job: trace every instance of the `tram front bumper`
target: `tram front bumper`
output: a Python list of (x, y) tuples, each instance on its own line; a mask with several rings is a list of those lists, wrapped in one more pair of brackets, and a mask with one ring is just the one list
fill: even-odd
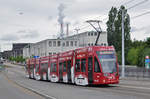
[(105, 77), (105, 79), (103, 79), (103, 83), (106, 84), (118, 84), (119, 82), (119, 77)]

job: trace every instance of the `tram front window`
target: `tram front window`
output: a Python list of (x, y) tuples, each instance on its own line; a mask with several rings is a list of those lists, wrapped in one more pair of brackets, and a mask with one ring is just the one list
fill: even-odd
[(113, 52), (97, 52), (99, 51), (95, 52), (97, 53), (102, 69), (103, 73), (112, 73), (117, 72), (116, 58), (115, 53)]

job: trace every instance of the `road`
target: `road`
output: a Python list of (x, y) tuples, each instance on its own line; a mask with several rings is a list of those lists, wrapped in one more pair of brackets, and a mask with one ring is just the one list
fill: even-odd
[(30, 91), (19, 86), (7, 78), (7, 77), (4, 73), (0, 72), (0, 99), (45, 99), (40, 96)]
[[(9, 80), (13, 81), (20, 85), (21, 86), (41, 94), (42, 95), (48, 98), (53, 99), (149, 99), (150, 95), (150, 83), (147, 81), (139, 81), (125, 80), (121, 80), (119, 85), (101, 86), (95, 86), (89, 87), (87, 86), (85, 87), (73, 85), (60, 83), (53, 83), (46, 81), (36, 81), (32, 79), (29, 79), (25, 77), (24, 69), (20, 66), (10, 65), (12, 64), (6, 64), (10, 66), (6, 69), (6, 70), (5, 74), (8, 76)], [(12, 97), (11, 99), (13, 99)], [(14, 99), (16, 99), (15, 97)], [(20, 99), (22, 99), (21, 97)], [(32, 99), (31, 97), (30, 99)]]

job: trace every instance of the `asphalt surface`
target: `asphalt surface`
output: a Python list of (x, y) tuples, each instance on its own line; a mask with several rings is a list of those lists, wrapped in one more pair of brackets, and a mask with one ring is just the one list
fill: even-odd
[(0, 75), (0, 99), (45, 99), (37, 94), (33, 93), (33, 92), (23, 88), (19, 86), (7, 78), (7, 77), (4, 73), (3, 74), (1, 70)]
[[(31, 90), (32, 91), (39, 93), (39, 94), (51, 99), (150, 99), (150, 81), (145, 81), (127, 80), (121, 80), (119, 85), (100, 86), (85, 86), (87, 87), (73, 85), (69, 84), (57, 83), (53, 83), (46, 81), (36, 81), (32, 79), (29, 79), (25, 77), (25, 73), (23, 67), (19, 66), (11, 65), (12, 64), (7, 64), (5, 65), (10, 65), (6, 69), (5, 73), (10, 81), (14, 81), (15, 82), (21, 86)], [(17, 95), (21, 96), (23, 95), (18, 93)], [(33, 99), (31, 98), (25, 98), (28, 99)], [(15, 98), (10, 98), (13, 99), (17, 99)], [(1, 97), (1, 93), (0, 91), (0, 95)], [(22, 99), (24, 98), (19, 98)]]

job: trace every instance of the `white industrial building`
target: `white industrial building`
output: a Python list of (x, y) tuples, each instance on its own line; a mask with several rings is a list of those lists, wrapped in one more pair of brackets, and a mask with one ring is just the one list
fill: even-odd
[[(54, 54), (61, 52), (62, 52), (75, 49), (80, 47), (93, 46), (95, 43), (98, 33), (96, 32), (90, 31), (92, 32), (85, 32), (78, 34), (77, 34), (70, 36), (65, 37), (62, 39), (48, 39), (32, 44), (30, 44), (23, 49), (23, 57), (25, 58), (35, 56), (46, 56)], [(100, 35), (98, 42), (98, 46), (99, 45), (105, 46), (108, 45), (107, 40), (107, 34), (106, 32), (102, 32)]]

